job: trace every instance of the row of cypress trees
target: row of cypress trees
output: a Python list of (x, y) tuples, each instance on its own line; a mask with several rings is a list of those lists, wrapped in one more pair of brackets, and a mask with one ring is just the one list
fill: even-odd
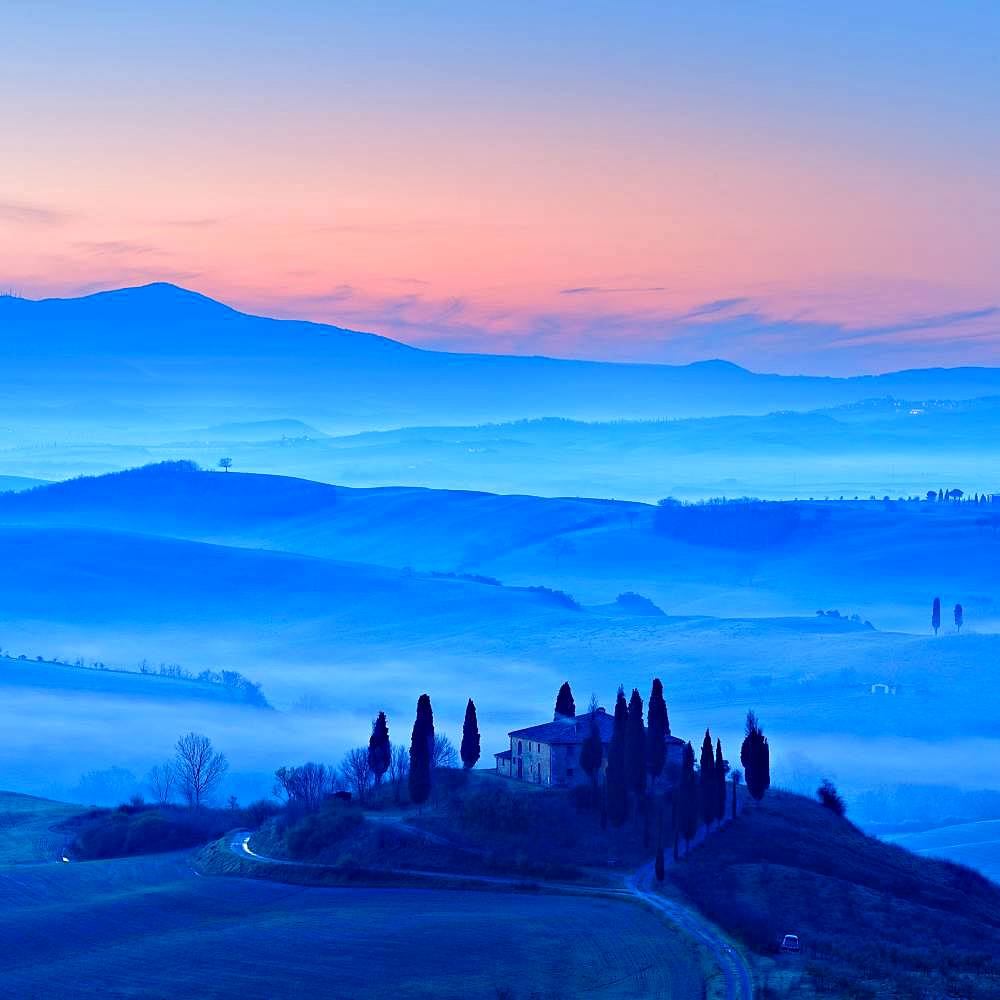
[[(409, 750), (408, 788), (410, 800), (418, 806), (426, 801), (430, 794), (436, 740), (431, 699), (425, 692), (418, 699)], [(378, 784), (390, 766), (392, 752), (386, 715), (381, 710), (373, 723), (368, 749), (369, 766)], [(473, 768), (478, 761), (481, 753), (480, 736), (475, 704), (470, 697), (466, 708), (460, 752), (461, 759), (466, 770)]]
[[(644, 704), (637, 689), (633, 689), (630, 700), (626, 702), (623, 688), (619, 687), (616, 699), (612, 737), (607, 750), (607, 766), (605, 780), (605, 806), (608, 819), (613, 826), (622, 826), (634, 808), (640, 808), (646, 797), (649, 785), (661, 776), (666, 764), (667, 739), (670, 735), (669, 719), (661, 681), (657, 677), (652, 684), (645, 723), (643, 717)], [(596, 784), (603, 760), (603, 747), (593, 710), (597, 703), (592, 700), (591, 731), (581, 750), (581, 766)]]
[[(679, 843), (682, 838), (688, 847), (702, 823), (708, 828), (725, 819), (727, 800), (727, 776), (732, 769), (724, 756), (721, 742), (706, 729), (696, 769), (694, 746), (689, 742), (684, 746), (679, 770), (669, 794), (656, 799), (651, 793), (666, 764), (669, 719), (660, 679), (653, 682), (644, 723), (643, 700), (635, 688), (627, 702), (623, 687), (619, 687), (616, 698), (612, 736), (607, 751), (602, 817), (613, 827), (623, 827), (630, 815), (642, 816), (647, 843), (651, 808), (658, 805), (659, 825), (656, 866), (658, 876), (662, 878), (663, 866), (664, 813), (668, 807), (676, 857), (679, 853)], [(748, 713), (741, 758), (751, 796), (759, 801), (770, 785), (769, 746), (754, 712)], [(590, 734), (581, 751), (581, 765), (595, 782), (604, 758), (597, 725), (592, 714)], [(732, 771), (732, 815), (736, 813), (736, 788), (741, 776), (736, 770)], [(557, 706), (566, 705), (561, 690)]]

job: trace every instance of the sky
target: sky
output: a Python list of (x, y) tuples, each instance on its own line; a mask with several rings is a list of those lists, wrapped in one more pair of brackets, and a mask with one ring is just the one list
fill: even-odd
[(761, 371), (849, 374), (934, 365), (1000, 364), (1000, 10), (996, 3), (473, 3), (101, 3), (7, 2), (0, 48), (4, 127), (0, 134), (0, 287), (28, 297), (71, 295), (158, 280), (173, 281), (252, 312), (330, 322), (433, 348), (678, 363), (719, 356)]

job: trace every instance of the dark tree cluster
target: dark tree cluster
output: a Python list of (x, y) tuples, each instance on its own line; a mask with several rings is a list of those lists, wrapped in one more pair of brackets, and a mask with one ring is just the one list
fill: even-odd
[[(719, 500), (689, 504), (669, 498), (659, 501), (654, 520), (654, 530), (663, 535), (696, 544), (722, 548), (745, 549), (765, 549), (785, 543), (796, 533), (816, 526), (805, 521), (802, 509), (795, 505), (746, 498), (738, 500)], [(821, 512), (812, 516), (821, 520), (823, 516)]]
[[(605, 806), (609, 822), (615, 827), (622, 827), (630, 816), (643, 819), (645, 833), (647, 837), (650, 817), (650, 785), (664, 772), (669, 724), (662, 685), (659, 679), (655, 678), (649, 700), (648, 715), (644, 721), (644, 702), (636, 688), (627, 701), (622, 687), (617, 691), (612, 738), (609, 745), (605, 785)], [(582, 749), (588, 760), (581, 763), (594, 780), (600, 767), (598, 752), (600, 736), (593, 721), (591, 733)]]
[[(408, 765), (408, 782), (410, 801), (420, 806), (427, 800), (431, 792), (433, 771), (437, 768), (456, 766), (458, 758), (453, 746), (446, 736), (435, 734), (433, 712), (429, 695), (423, 693), (418, 700), (415, 720), (411, 736)], [(480, 755), (480, 736), (475, 703), (469, 698), (465, 714), (460, 752), (463, 768), (468, 771), (478, 762)]]
[[(622, 828), (630, 818), (643, 822), (644, 838), (647, 844), (651, 826), (655, 823), (657, 833), (656, 872), (662, 871), (665, 817), (667, 830), (672, 830), (676, 858), (681, 839), (689, 846), (702, 824), (708, 828), (726, 819), (730, 773), (732, 777), (732, 816), (737, 815), (736, 787), (742, 777), (741, 771), (732, 771), (723, 753), (721, 740), (714, 740), (706, 729), (699, 760), (691, 743), (684, 746), (678, 773), (672, 774), (668, 792), (658, 796), (656, 780), (665, 772), (670, 724), (661, 681), (655, 678), (646, 707), (636, 688), (627, 700), (622, 686), (616, 694), (612, 735), (608, 747), (602, 803), (603, 815), (612, 827)], [(743, 765), (752, 774), (753, 794), (759, 799), (769, 785), (768, 744), (751, 712), (752, 727), (744, 744)], [(596, 786), (602, 763), (600, 735), (594, 721), (581, 751), (581, 764)], [(597, 706), (592, 700), (591, 711)]]
[(581, 746), (580, 759), (581, 767), (591, 780), (592, 799), (596, 804), (598, 791), (598, 783), (604, 760), (604, 749), (601, 735), (595, 715), (598, 707), (596, 697), (592, 697), (589, 709), (590, 717), (588, 733)]

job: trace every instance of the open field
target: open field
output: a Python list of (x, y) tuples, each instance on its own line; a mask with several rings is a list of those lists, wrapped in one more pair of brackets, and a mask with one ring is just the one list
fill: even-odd
[(33, 863), (58, 859), (61, 855), (69, 836), (65, 833), (53, 828), (81, 811), (79, 807), (60, 802), (7, 792), (0, 792), (0, 866)]
[(182, 855), (0, 870), (0, 997), (74, 997), (195, 996), (220, 1000), (302, 996), (459, 998), (472, 997), (546, 998), (643, 996), (684, 1000), (702, 997), (703, 977), (695, 953), (654, 915), (628, 902), (540, 895), (422, 889), (304, 888), (256, 880), (196, 877)]

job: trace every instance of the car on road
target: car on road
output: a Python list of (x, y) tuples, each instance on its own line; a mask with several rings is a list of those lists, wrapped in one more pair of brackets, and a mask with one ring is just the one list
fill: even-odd
[(801, 948), (800, 940), (797, 934), (785, 934), (782, 939), (780, 947), (783, 952), (799, 952)]

